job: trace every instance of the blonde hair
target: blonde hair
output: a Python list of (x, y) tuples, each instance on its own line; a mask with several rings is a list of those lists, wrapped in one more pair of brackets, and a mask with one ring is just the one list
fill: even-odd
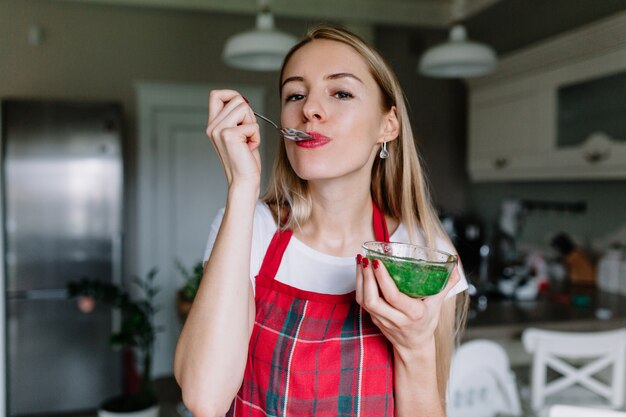
[[(285, 57), (278, 82), (282, 81), (285, 65), (294, 53), (303, 46), (317, 39), (336, 41), (350, 46), (363, 58), (380, 90), (382, 110), (387, 112), (395, 105), (400, 128), (398, 139), (387, 143), (390, 156), (386, 159), (376, 158), (372, 168), (371, 193), (374, 201), (383, 213), (398, 220), (404, 224), (412, 238), (418, 235), (418, 231), (423, 231), (426, 245), (435, 247), (437, 238), (448, 239), (431, 202), (427, 184), (417, 151), (403, 92), (393, 71), (381, 55), (359, 37), (342, 28), (323, 25), (311, 29), (302, 41), (293, 47)], [(313, 207), (306, 181), (298, 177), (288, 161), (284, 144), (281, 140), (268, 187), (263, 199), (272, 210), (280, 228), (292, 229), (309, 219)], [(437, 346), (437, 372), (438, 388), (444, 402), (454, 340), (459, 338), (467, 309), (467, 297), (465, 293), (457, 297), (456, 318), (454, 301), (444, 303), (435, 335)]]

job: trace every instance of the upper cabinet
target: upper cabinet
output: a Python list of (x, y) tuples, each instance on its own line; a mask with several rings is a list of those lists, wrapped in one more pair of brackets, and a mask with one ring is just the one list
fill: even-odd
[(626, 12), (610, 18), (508, 56), (502, 59), (495, 73), (469, 82), (469, 132), (468, 167), (473, 181), (547, 180), (566, 179), (626, 179)]

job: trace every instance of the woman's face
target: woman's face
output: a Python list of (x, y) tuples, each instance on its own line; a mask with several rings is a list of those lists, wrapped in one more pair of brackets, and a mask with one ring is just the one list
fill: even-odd
[(287, 155), (294, 170), (299, 177), (308, 180), (337, 178), (357, 173), (370, 176), (371, 166), (382, 142), (395, 139), (398, 134), (398, 124), (394, 108), (388, 112), (382, 110), (380, 91), (363, 58), (351, 47), (339, 42), (327, 40), (315, 40), (300, 48), (292, 55), (283, 72), (281, 101), (282, 105), (281, 122), (283, 126), (304, 130), (313, 136), (313, 140), (297, 143), (285, 141)]

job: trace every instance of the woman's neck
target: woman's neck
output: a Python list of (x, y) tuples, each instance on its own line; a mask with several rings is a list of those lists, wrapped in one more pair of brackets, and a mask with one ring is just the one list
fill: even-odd
[(310, 219), (299, 228), (294, 229), (294, 235), (306, 244), (322, 252), (342, 256), (349, 256), (359, 252), (361, 244), (365, 241), (374, 239), (371, 219), (373, 212), (369, 181), (357, 184), (353, 182), (349, 185), (340, 181), (334, 180), (332, 181), (318, 181), (309, 183), (309, 190), (312, 201), (312, 210)]

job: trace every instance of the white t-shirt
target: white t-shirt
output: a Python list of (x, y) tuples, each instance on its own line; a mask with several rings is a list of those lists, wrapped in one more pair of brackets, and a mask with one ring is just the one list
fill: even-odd
[[(325, 294), (344, 294), (355, 290), (356, 280), (355, 270), (356, 266), (354, 256), (346, 257), (333, 256), (315, 250), (292, 236), (283, 257), (275, 279), (298, 289)], [(260, 200), (256, 205), (254, 214), (250, 266), (250, 276), (253, 286), (267, 249), (277, 229), (276, 223), (268, 206)], [(224, 215), (224, 209), (220, 209), (212, 223), (204, 256), (204, 261), (208, 260)], [(399, 242), (410, 242), (408, 232), (404, 225), (400, 224), (396, 230), (390, 237), (390, 241)], [(463, 271), (460, 267), (461, 279), (449, 293), (448, 298), (468, 288), (467, 280)], [(453, 247), (443, 239), (438, 239), (436, 248), (451, 253), (456, 253)], [(419, 240), (416, 244), (423, 244), (423, 237), (420, 233)]]

